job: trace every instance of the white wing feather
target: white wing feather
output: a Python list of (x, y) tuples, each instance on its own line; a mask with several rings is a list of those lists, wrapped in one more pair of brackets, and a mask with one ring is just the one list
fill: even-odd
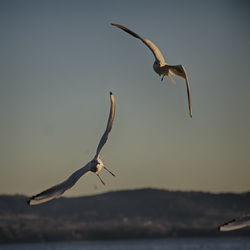
[(28, 201), (28, 204), (31, 205), (35, 205), (46, 202), (53, 199), (60, 197), (65, 191), (69, 189), (78, 181), (80, 177), (88, 173), (90, 170), (92, 164), (89, 162), (83, 167), (74, 172), (70, 177), (63, 182), (48, 189), (36, 195), (31, 197)]
[(111, 104), (110, 107), (110, 111), (108, 120), (106, 129), (102, 137), (101, 138), (97, 148), (95, 157), (94, 157), (96, 160), (99, 155), (102, 148), (106, 142), (108, 138), (110, 132), (112, 128), (115, 112), (115, 102), (114, 97), (111, 91), (110, 94), (110, 100)]
[(188, 97), (188, 104), (190, 117), (192, 117), (192, 108), (191, 101), (190, 88), (188, 79), (186, 71), (183, 65), (168, 65), (169, 69), (169, 72), (173, 75), (178, 76), (186, 80), (187, 93)]
[(110, 25), (116, 26), (116, 27), (121, 29), (133, 36), (141, 40), (152, 52), (156, 60), (162, 65), (166, 64), (164, 58), (162, 54), (155, 44), (149, 40), (141, 37), (139, 35), (125, 27), (119, 24), (113, 24), (113, 23)]
[(230, 221), (218, 227), (219, 231), (230, 231), (235, 230), (246, 227), (250, 226), (250, 214), (248, 214), (248, 215), (237, 218)]

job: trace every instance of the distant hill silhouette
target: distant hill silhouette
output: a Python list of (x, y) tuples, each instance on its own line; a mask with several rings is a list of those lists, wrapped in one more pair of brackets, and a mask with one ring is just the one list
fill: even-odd
[(136, 190), (110, 192), (98, 195), (73, 198), (62, 198), (55, 200), (36, 206), (27, 206), (27, 197), (19, 195), (0, 195), (0, 242), (23, 242), (77, 240), (117, 239), (140, 238), (202, 236), (250, 236), (250, 230), (246, 229), (230, 232), (221, 233), (217, 231), (218, 225), (237, 216), (250, 212), (250, 193), (235, 194), (231, 193), (216, 194), (201, 192), (192, 192), (170, 191), (154, 189), (142, 189)]

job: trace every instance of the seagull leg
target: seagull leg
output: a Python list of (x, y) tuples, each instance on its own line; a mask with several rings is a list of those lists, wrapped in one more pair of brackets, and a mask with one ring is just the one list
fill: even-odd
[(162, 82), (164, 78), (164, 74), (161, 79)]
[(96, 174), (102, 183), (104, 186), (105, 184), (105, 183), (101, 178), (99, 174)]
[(115, 174), (114, 174), (104, 166), (103, 166), (105, 170), (109, 172), (111, 175), (115, 177)]

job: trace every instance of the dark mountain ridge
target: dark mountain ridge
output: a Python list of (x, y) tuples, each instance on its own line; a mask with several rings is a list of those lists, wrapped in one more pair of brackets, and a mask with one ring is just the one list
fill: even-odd
[(250, 230), (244, 229), (232, 232), (222, 233), (217, 231), (218, 225), (233, 218), (250, 212), (250, 192), (238, 194), (230, 193), (212, 194), (214, 193), (172, 191), (153, 189), (139, 189), (137, 190), (130, 190), (110, 192), (102, 194), (90, 196), (67, 198), (63, 197), (37, 206), (28, 206), (26, 202), (28, 197), (20, 195), (0, 195), (0, 242), (72, 240), (118, 239), (133, 238), (139, 238), (191, 236), (240, 236), (249, 235)]

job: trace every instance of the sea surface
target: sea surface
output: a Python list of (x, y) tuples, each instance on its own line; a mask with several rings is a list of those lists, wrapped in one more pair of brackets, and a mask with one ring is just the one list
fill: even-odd
[(250, 237), (248, 238), (187, 238), (169, 239), (147, 240), (130, 240), (122, 241), (124, 240), (116, 241), (103, 241), (81, 242), (68, 242), (46, 243), (8, 244), (0, 244), (0, 250), (250, 250)]

